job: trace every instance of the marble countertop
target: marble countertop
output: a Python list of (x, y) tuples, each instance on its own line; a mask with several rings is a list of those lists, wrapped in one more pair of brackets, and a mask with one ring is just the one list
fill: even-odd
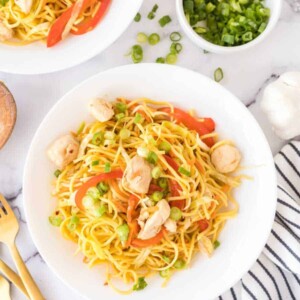
[[(14, 95), (18, 109), (18, 116), (16, 126), (10, 139), (6, 145), (0, 152), (0, 190), (9, 201), (20, 221), (20, 230), (17, 240), (17, 244), (24, 259), (33, 276), (36, 280), (47, 300), (63, 300), (67, 299), (78, 300), (83, 299), (61, 282), (47, 266), (37, 251), (30, 237), (26, 224), (22, 202), (22, 177), (25, 159), (32, 138), (39, 124), (54, 103), (68, 91), (85, 79), (103, 70), (116, 66), (131, 63), (130, 59), (124, 55), (135, 42), (136, 34), (141, 31), (148, 33), (157, 32), (161, 34), (162, 40), (155, 48), (150, 47), (144, 52), (145, 62), (154, 62), (156, 57), (165, 55), (168, 51), (169, 44), (168, 37), (171, 32), (181, 30), (176, 17), (174, 0), (146, 0), (141, 9), (142, 16), (146, 16), (155, 3), (159, 3), (158, 15), (169, 14), (173, 19), (172, 23), (161, 30), (156, 20), (150, 21), (145, 17), (139, 23), (132, 23), (123, 36), (104, 52), (86, 63), (68, 70), (48, 75), (29, 76), (13, 75), (0, 73), (0, 80), (4, 81)], [(273, 133), (259, 106), (261, 92), (266, 84), (282, 73), (289, 70), (300, 70), (300, 42), (299, 38), (300, 26), (300, 15), (294, 12), (285, 0), (279, 23), (268, 39), (253, 49), (237, 54), (227, 55), (205, 54), (184, 36), (182, 43), (184, 48), (177, 65), (189, 68), (213, 78), (214, 69), (221, 67), (224, 72), (224, 79), (221, 83), (239, 98), (250, 110), (263, 128), (274, 155), (283, 144)], [(12, 266), (14, 266), (5, 246), (1, 245), (0, 250), (0, 257)], [(26, 299), (12, 286), (12, 298), (19, 300)]]

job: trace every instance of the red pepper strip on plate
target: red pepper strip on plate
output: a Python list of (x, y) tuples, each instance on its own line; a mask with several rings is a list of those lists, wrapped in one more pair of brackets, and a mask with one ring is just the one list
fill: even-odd
[(82, 210), (84, 210), (84, 208), (82, 204), (82, 200), (86, 194), (89, 188), (92, 187), (96, 186), (99, 182), (106, 180), (113, 179), (122, 178), (123, 174), (123, 171), (120, 169), (116, 169), (118, 170), (114, 170), (109, 173), (104, 173), (94, 177), (89, 180), (80, 187), (77, 191), (75, 197), (75, 202), (78, 208)]
[(199, 221), (198, 221), (200, 232), (202, 232), (208, 228), (209, 224), (208, 220), (204, 219), (203, 219)]
[(137, 205), (139, 201), (139, 200), (135, 195), (131, 195), (128, 200), (127, 217), (128, 224), (129, 223), (131, 223), (133, 219), (133, 215)]
[(155, 236), (149, 239), (144, 240), (140, 239), (133, 239), (131, 243), (131, 246), (139, 248), (145, 248), (154, 245), (158, 244), (163, 238), (167, 231), (163, 226), (161, 230), (156, 236)]
[(152, 194), (157, 191), (160, 191), (158, 192), (164, 191), (162, 190), (164, 189), (159, 186), (155, 184), (150, 184), (148, 192), (148, 194)]
[[(171, 113), (171, 109), (169, 107), (165, 107), (160, 109), (160, 111), (166, 112), (170, 114), (179, 122), (180, 122), (190, 129), (195, 131), (201, 136), (208, 134), (212, 132), (214, 127), (212, 124), (212, 119), (208, 118), (205, 118), (203, 122), (198, 121), (193, 117), (189, 114), (178, 108), (174, 108), (174, 113)], [(209, 147), (213, 146), (215, 142), (214, 143), (214, 138), (211, 137), (203, 139), (203, 140)]]
[(95, 15), (85, 20), (77, 25), (76, 24), (76, 29), (78, 30), (72, 30), (71, 33), (75, 35), (81, 35), (86, 33), (94, 29), (103, 17), (105, 14), (111, 2), (111, 0), (101, 0), (101, 3), (99, 8)]
[[(182, 189), (180, 185), (174, 180), (169, 180), (169, 183), (171, 195), (175, 197), (180, 196), (180, 191), (182, 191)], [(178, 173), (179, 166), (177, 164), (170, 156), (166, 155), (164, 155), (164, 157), (169, 165)], [(176, 200), (174, 201), (170, 201), (171, 208), (172, 207), (176, 207), (182, 210), (184, 209), (185, 205), (185, 200)]]
[(211, 133), (212, 132), (215, 130), (215, 123), (213, 119), (211, 118), (203, 118), (204, 122), (203, 120), (203, 123)]
[(129, 247), (130, 246), (132, 241), (134, 237), (138, 234), (139, 228), (137, 221), (138, 220), (135, 220), (130, 223), (128, 223), (129, 229), (130, 230), (129, 233), (128, 239), (125, 245), (125, 247)]

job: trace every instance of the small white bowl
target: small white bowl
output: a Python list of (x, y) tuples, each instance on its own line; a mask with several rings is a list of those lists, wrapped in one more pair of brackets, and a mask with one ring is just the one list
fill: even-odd
[(266, 7), (270, 8), (271, 12), (270, 18), (267, 26), (265, 30), (256, 38), (252, 41), (246, 44), (239, 46), (220, 46), (212, 43), (203, 38), (195, 32), (191, 26), (187, 21), (184, 13), (183, 4), (183, 0), (176, 0), (176, 9), (179, 22), (183, 30), (186, 34), (195, 44), (201, 48), (210, 52), (221, 54), (233, 53), (244, 50), (256, 45), (265, 39), (270, 33), (274, 28), (280, 16), (282, 4), (282, 0), (265, 0)]

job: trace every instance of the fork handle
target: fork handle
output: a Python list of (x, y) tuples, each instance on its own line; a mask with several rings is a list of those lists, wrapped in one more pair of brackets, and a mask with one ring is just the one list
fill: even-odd
[(5, 263), (0, 259), (0, 269), (2, 273), (6, 276), (8, 280), (12, 282), (14, 285), (18, 287), (18, 289), (22, 291), (28, 299), (30, 299), (26, 289), (20, 277)]
[(21, 278), (26, 288), (31, 300), (43, 300), (45, 299), (42, 295), (38, 287), (34, 281), (25, 264), (22, 259), (18, 250), (14, 243), (9, 245), (8, 245), (12, 256), (15, 263), (19, 272)]

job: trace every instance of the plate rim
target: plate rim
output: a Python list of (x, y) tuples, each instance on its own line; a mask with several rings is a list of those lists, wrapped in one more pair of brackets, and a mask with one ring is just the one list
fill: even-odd
[(186, 72), (196, 76), (201, 77), (212, 82), (216, 86), (221, 89), (226, 93), (231, 96), (232, 100), (234, 100), (238, 106), (248, 114), (252, 121), (256, 126), (258, 131), (260, 132), (266, 146), (268, 161), (273, 163), (269, 166), (272, 173), (269, 178), (273, 186), (272, 193), (274, 194), (269, 197), (273, 199), (273, 207), (270, 207), (273, 216), (265, 226), (265, 232), (263, 240), (265, 241), (255, 248), (257, 249), (253, 255), (253, 261), (251, 260), (243, 270), (239, 272), (238, 278), (229, 286), (224, 287), (220, 293), (217, 294), (221, 295), (232, 287), (249, 271), (263, 250), (270, 234), (274, 222), (277, 202), (277, 178), (274, 160), (269, 144), (263, 131), (258, 122), (241, 100), (223, 86), (215, 82), (207, 76), (193, 70), (178, 66), (170, 65), (164, 65), (153, 63), (142, 63), (140, 64), (129, 64), (106, 69), (97, 73), (81, 82), (66, 93), (61, 97), (57, 101), (48, 112), (40, 123), (31, 141), (29, 149), (26, 157), (22, 182), (23, 184), (23, 205), (29, 231), (30, 235), (34, 244), (41, 256), (45, 261), (47, 265), (55, 275), (58, 278), (68, 287), (79, 295), (86, 299), (88, 299), (86, 295), (84, 295), (60, 275), (58, 271), (46, 260), (40, 250), (42, 249), (38, 245), (36, 238), (32, 233), (31, 227), (32, 225), (28, 218), (27, 208), (25, 199), (27, 192), (26, 184), (28, 176), (26, 176), (30, 158), (30, 154), (35, 143), (39, 132), (48, 119), (48, 118), (60, 103), (71, 94), (88, 82), (93, 80), (99, 76), (103, 76), (107, 73), (114, 72), (123, 69), (135, 69), (152, 68), (156, 69), (163, 68), (172, 70), (176, 73), (176, 69), (182, 72)]

